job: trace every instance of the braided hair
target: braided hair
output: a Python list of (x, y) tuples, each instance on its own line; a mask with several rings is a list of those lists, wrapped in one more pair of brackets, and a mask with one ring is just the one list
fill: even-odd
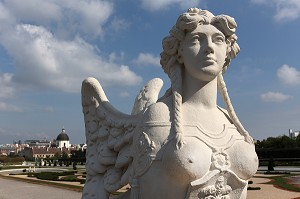
[(170, 31), (170, 35), (164, 38), (162, 42), (163, 50), (160, 61), (165, 73), (167, 73), (171, 81), (171, 91), (173, 100), (174, 112), (172, 124), (175, 133), (176, 145), (177, 148), (181, 148), (184, 143), (183, 137), (182, 122), (182, 73), (184, 65), (178, 62), (179, 54), (178, 52), (180, 43), (184, 38), (187, 32), (190, 32), (197, 28), (198, 25), (205, 24), (210, 24), (214, 26), (218, 29), (225, 35), (227, 47), (227, 56), (222, 71), (218, 76), (218, 87), (226, 107), (231, 120), (236, 127), (240, 134), (244, 136), (246, 141), (253, 144), (253, 140), (240, 122), (235, 112), (229, 97), (225, 83), (222, 75), (227, 69), (230, 63), (231, 59), (235, 58), (238, 53), (241, 50), (236, 42), (237, 38), (235, 32), (237, 25), (233, 17), (222, 15), (215, 16), (209, 11), (196, 8), (190, 8), (188, 11), (179, 16), (176, 23)]

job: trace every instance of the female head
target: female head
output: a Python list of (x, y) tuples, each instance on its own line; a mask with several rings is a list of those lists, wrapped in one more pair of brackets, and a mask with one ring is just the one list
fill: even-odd
[(170, 35), (163, 39), (163, 51), (161, 54), (161, 64), (164, 70), (170, 77), (171, 75), (171, 70), (173, 69), (173, 65), (178, 66), (185, 67), (177, 61), (180, 55), (179, 50), (180, 43), (184, 39), (187, 32), (190, 32), (197, 28), (198, 25), (205, 24), (210, 24), (214, 26), (223, 33), (226, 39), (227, 46), (227, 56), (226, 61), (224, 65), (223, 72), (225, 72), (229, 64), (231, 59), (235, 58), (238, 53), (241, 50), (236, 42), (237, 38), (235, 32), (237, 25), (232, 17), (225, 15), (214, 16), (213, 14), (206, 10), (202, 10), (197, 8), (190, 8), (187, 12), (180, 15), (175, 25), (170, 31)]
[(240, 49), (236, 42), (237, 38), (235, 32), (237, 25), (235, 21), (232, 17), (225, 15), (221, 15), (215, 16), (208, 11), (195, 8), (190, 8), (187, 12), (180, 15), (175, 25), (170, 31), (170, 35), (164, 38), (162, 43), (163, 47), (163, 51), (161, 54), (161, 60), (160, 62), (165, 72), (167, 73), (171, 80), (171, 86), (173, 98), (174, 110), (174, 117), (173, 126), (177, 137), (181, 137), (182, 133), (181, 115), (182, 95), (182, 71), (185, 66), (181, 58), (180, 47), (187, 34), (191, 32), (201, 25), (212, 25), (224, 35), (227, 47), (224, 49), (226, 54), (224, 64), (222, 68), (222, 72), (218, 76), (218, 85), (232, 121), (235, 125), (240, 133), (245, 136), (247, 141), (252, 142), (252, 141), (248, 134), (239, 121), (232, 107), (222, 75), (226, 70), (231, 60), (239, 53)]

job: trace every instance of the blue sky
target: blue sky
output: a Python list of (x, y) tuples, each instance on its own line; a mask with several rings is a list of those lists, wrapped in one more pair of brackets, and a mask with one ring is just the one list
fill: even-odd
[[(225, 1), (209, 0), (106, 0), (0, 0), (0, 143), (10, 143), (14, 140), (39, 139), (54, 139), (64, 126), (72, 143), (85, 143), (84, 126), (81, 104), (80, 90), (83, 79), (90, 76), (96, 77), (103, 86), (109, 99), (114, 106), (123, 112), (130, 113), (136, 95), (144, 83), (155, 77), (162, 78), (165, 84), (162, 93), (169, 87), (169, 80), (159, 65), (159, 55), (162, 50), (161, 41), (168, 33), (179, 15), (192, 6), (210, 10), (214, 15), (225, 14), (234, 17), (238, 25), (237, 32), (241, 52), (231, 64), (225, 75), (225, 79), (233, 104), (240, 119), (245, 127), (255, 139), (262, 139), (272, 136), (287, 134), (289, 128), (300, 131), (300, 0), (229, 0)], [(218, 102), (222, 107), (222, 100)]]

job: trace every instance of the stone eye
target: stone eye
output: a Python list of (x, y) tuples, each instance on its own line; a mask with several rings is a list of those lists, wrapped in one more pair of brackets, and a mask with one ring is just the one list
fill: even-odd
[(213, 39), (213, 42), (216, 43), (224, 43), (225, 40), (224, 37), (221, 36), (221, 35), (217, 35), (219, 36), (215, 36)]

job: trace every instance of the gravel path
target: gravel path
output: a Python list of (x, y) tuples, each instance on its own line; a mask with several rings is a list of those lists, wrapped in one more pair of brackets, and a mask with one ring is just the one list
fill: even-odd
[(72, 191), (64, 189), (56, 188), (54, 187), (41, 185), (24, 182), (13, 180), (8, 179), (0, 178), (0, 199), (33, 199), (37, 198), (48, 199), (80, 199), (81, 197), (81, 192)]

